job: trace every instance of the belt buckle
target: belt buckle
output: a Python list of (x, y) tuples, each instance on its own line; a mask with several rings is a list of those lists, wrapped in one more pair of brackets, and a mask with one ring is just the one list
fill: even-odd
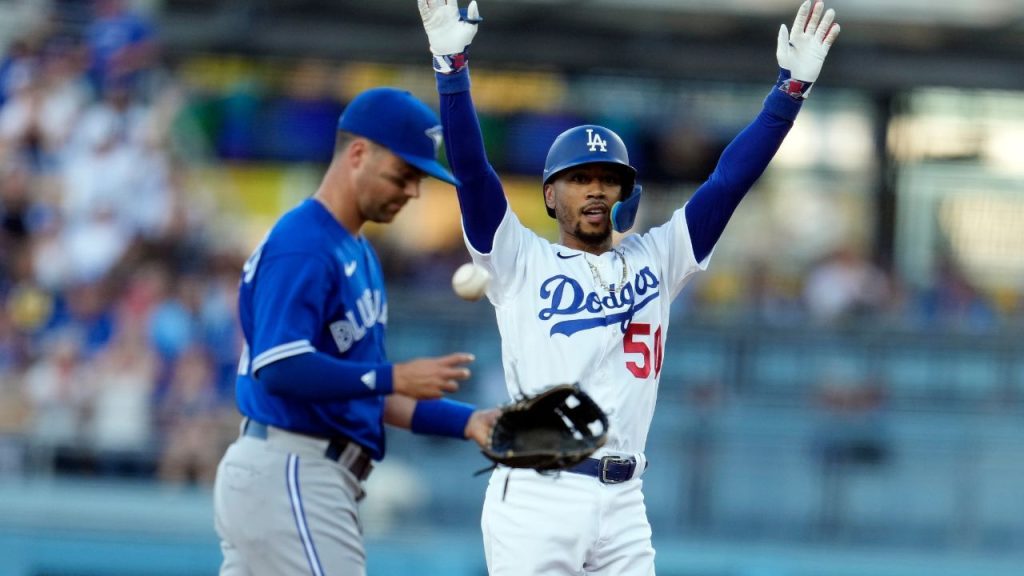
[(599, 471), (599, 482), (606, 484), (616, 484), (624, 482), (628, 479), (616, 480), (608, 478), (608, 469), (611, 464), (622, 464), (629, 465), (630, 459), (611, 455), (607, 455), (600, 458)]

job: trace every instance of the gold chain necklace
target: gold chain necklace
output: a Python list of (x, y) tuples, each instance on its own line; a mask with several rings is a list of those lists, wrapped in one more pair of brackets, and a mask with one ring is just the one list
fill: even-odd
[(595, 283), (599, 285), (606, 291), (613, 294), (618, 290), (621, 290), (627, 279), (627, 265), (623, 255), (619, 250), (615, 249), (613, 251), (620, 261), (622, 265), (621, 277), (619, 283), (610, 286), (604, 282), (597, 268), (589, 261), (589, 254), (584, 253), (584, 258), (592, 273)]

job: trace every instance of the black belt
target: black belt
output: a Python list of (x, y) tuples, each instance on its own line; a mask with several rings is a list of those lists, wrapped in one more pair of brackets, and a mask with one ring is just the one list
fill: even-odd
[[(329, 439), (328, 444), (323, 455), (330, 460), (338, 462), (347, 468), (360, 482), (365, 480), (369, 475), (373, 467), (372, 458), (362, 446), (348, 438), (341, 437)], [(268, 425), (247, 418), (243, 428), (243, 435), (263, 440), (268, 439)], [(342, 461), (344, 456), (346, 461)]]
[(631, 479), (637, 466), (637, 461), (635, 457), (605, 456), (599, 459), (589, 458), (566, 471), (598, 478), (600, 482), (607, 484), (618, 484)]

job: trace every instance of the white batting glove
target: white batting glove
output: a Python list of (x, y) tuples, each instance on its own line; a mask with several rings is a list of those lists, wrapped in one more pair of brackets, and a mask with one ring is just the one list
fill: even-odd
[(777, 59), (782, 72), (778, 85), (779, 89), (798, 99), (806, 98), (818, 77), (829, 50), (840, 32), (840, 27), (835, 21), (835, 13), (833, 9), (825, 10), (823, 2), (815, 0), (805, 0), (798, 9), (791, 33), (783, 23), (779, 31), (777, 49)]
[(447, 74), (459, 71), (465, 66), (468, 60), (468, 49), (477, 31), (478, 25), (481, 20), (476, 0), (472, 0), (468, 6), (465, 18), (461, 16), (458, 7), (458, 0), (418, 0), (418, 5), (424, 29), (427, 35), (433, 56), (433, 66), (436, 71)]

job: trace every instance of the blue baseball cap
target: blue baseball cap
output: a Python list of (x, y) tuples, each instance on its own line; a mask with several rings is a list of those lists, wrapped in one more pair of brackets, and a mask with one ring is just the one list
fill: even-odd
[(430, 176), (457, 186), (460, 182), (436, 160), (442, 141), (442, 128), (436, 114), (422, 102), (410, 93), (399, 89), (383, 87), (370, 89), (359, 94), (345, 108), (338, 121), (338, 129), (366, 138), (388, 149), (393, 153)]

